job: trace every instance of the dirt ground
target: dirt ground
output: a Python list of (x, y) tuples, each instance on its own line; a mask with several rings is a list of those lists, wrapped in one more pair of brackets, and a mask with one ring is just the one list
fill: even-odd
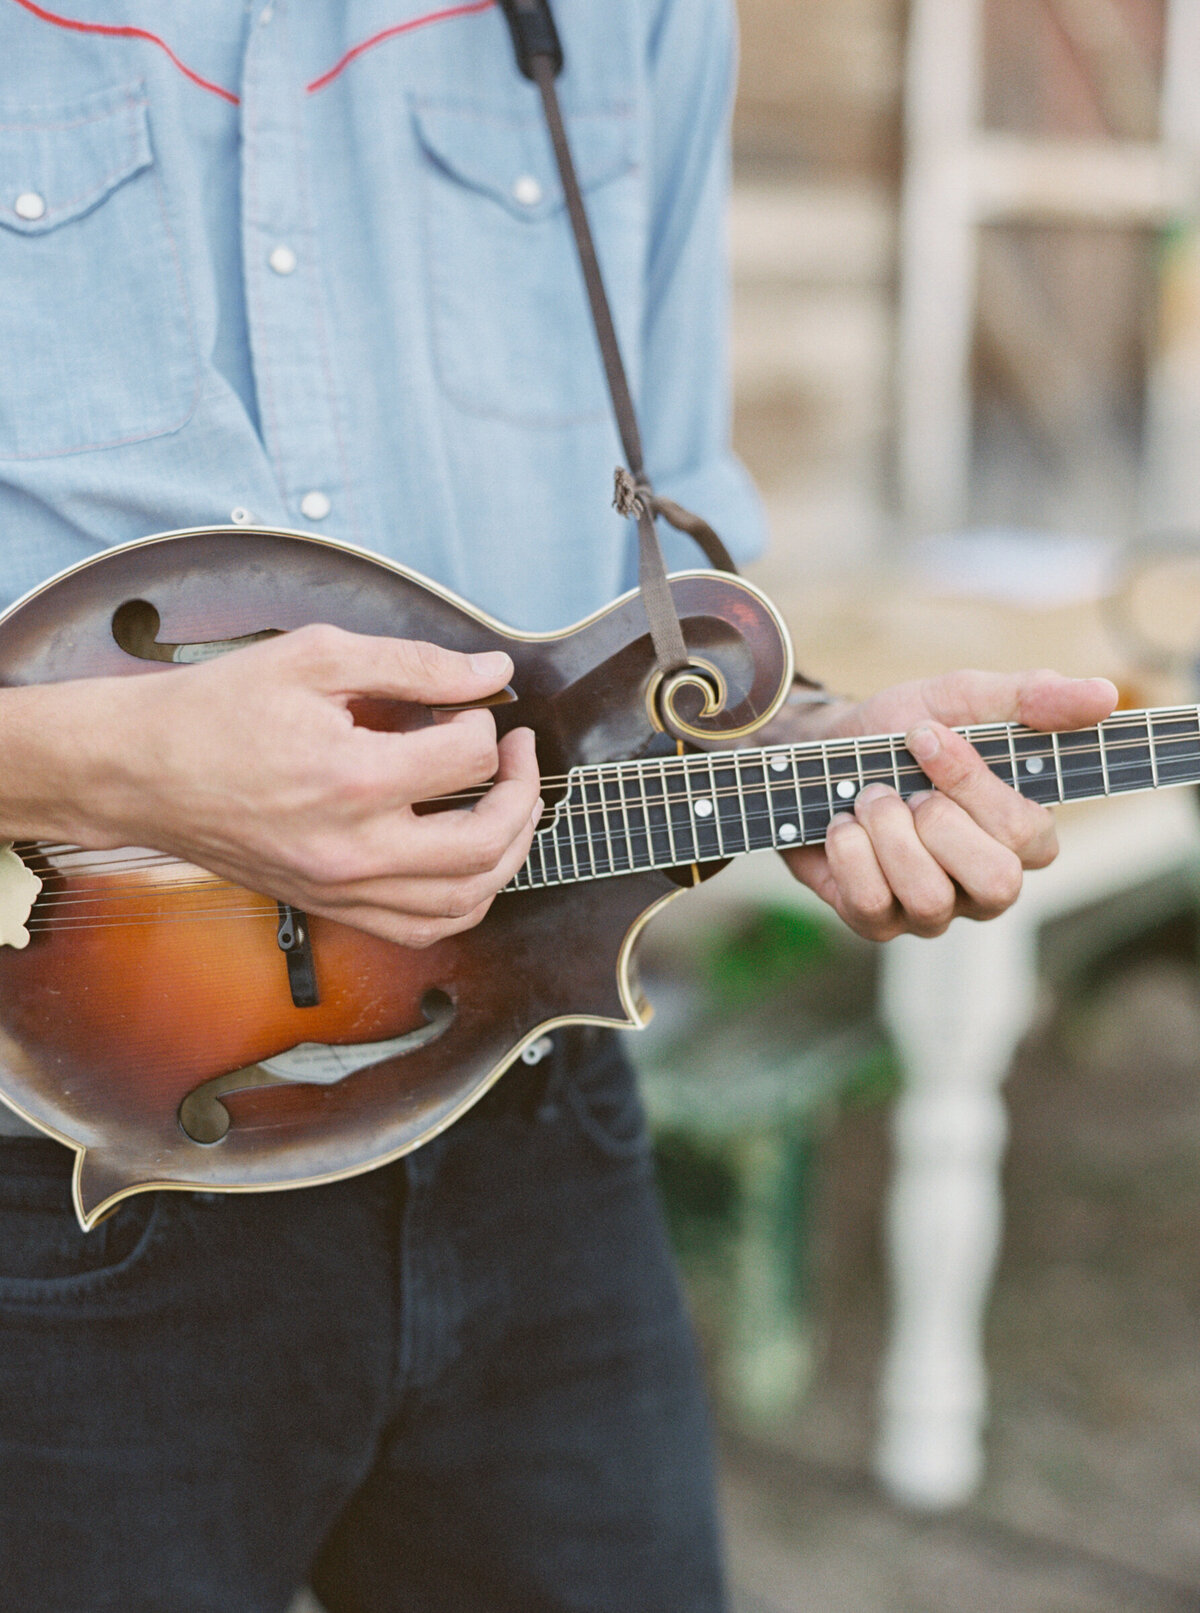
[(723, 1450), (731, 1561), (742, 1613), (1131, 1613), (1200, 1608), (1200, 1371), (1196, 1358), (1200, 1313), (1200, 988), (1189, 936), (1167, 935), (1156, 946), (1120, 959), (1048, 1011), (1021, 1056), (1009, 1087), (1012, 1133), (1006, 1176), (1006, 1237), (990, 1322), (988, 1351), (993, 1397), (987, 1485), (976, 1504), (947, 1520), (915, 1520), (886, 1505), (867, 1477), (874, 1383), (884, 1325), (878, 1214), (886, 1169), (886, 1115), (880, 1110), (842, 1114), (826, 1138), (819, 1252), (820, 1362), (812, 1392), (799, 1418), (766, 1441), (729, 1435)]

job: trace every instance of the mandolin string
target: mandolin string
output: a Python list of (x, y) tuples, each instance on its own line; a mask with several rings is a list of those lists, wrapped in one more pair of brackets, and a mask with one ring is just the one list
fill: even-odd
[[(29, 924), (30, 929), (65, 928), (100, 928), (116, 925), (169, 923), (211, 918), (268, 917), (275, 921), (275, 907), (267, 902), (243, 906), (245, 894), (240, 887), (230, 884), (224, 890), (215, 887), (211, 892), (213, 899), (200, 908), (180, 911), (171, 909), (127, 917), (105, 914), (90, 919), (86, 911), (69, 913), (61, 917), (42, 917), (44, 910), (52, 906), (86, 907), (108, 903), (110, 893), (67, 896), (50, 893), (38, 900)], [(631, 860), (627, 867), (613, 866), (603, 874), (593, 867), (561, 875), (548, 883), (558, 884), (641, 871), (662, 865), (655, 860), (636, 864)], [(555, 836), (552, 843), (560, 854), (579, 847), (606, 850), (606, 839), (585, 827), (585, 834), (571, 837), (566, 843)], [(745, 815), (747, 831), (753, 825), (774, 828), (774, 814), (749, 811)], [(152, 901), (159, 887), (151, 887), (123, 900), (145, 902)], [(667, 829), (665, 821), (648, 827), (661, 835)], [(796, 842), (796, 849), (805, 844), (816, 844), (815, 838)], [(685, 855), (678, 860), (681, 864), (695, 859)], [(649, 837), (644, 826), (638, 832)]]
[[(618, 776), (628, 768), (636, 775), (645, 768), (654, 770), (647, 776), (680, 777), (711, 765), (733, 766), (735, 756), (745, 766), (758, 765), (759, 760), (782, 755), (798, 762), (820, 758), (832, 762), (848, 759), (857, 761), (864, 753), (901, 740), (903, 735), (867, 735), (854, 740), (809, 741), (736, 751), (693, 752), (682, 758), (635, 758), (597, 764), (583, 764), (566, 775), (543, 775), (541, 782), (547, 786), (567, 785), (579, 774)], [(1099, 729), (1072, 730), (1065, 733), (1106, 734), (1105, 751), (1133, 746), (1150, 746), (1147, 732), (1131, 739), (1108, 742), (1107, 735), (1131, 728), (1147, 729), (1146, 714), (1133, 713), (1126, 717), (1109, 718)], [(971, 725), (958, 731), (977, 743), (1022, 738), (1040, 731), (1002, 723)], [(1159, 722), (1187, 716), (1200, 722), (1200, 707), (1155, 708), (1154, 717)], [(474, 790), (439, 796), (424, 804), (441, 804), (459, 801), (477, 801), (488, 793), (488, 785)], [(1154, 739), (1155, 751), (1168, 745), (1200, 741), (1200, 735), (1164, 735)], [(1034, 756), (1050, 760), (1057, 752), (1048, 734), (1046, 748), (1022, 751), (1017, 760), (1024, 761)], [(1063, 757), (1079, 754), (1073, 747), (1062, 748), (1058, 748)]]
[[(767, 757), (781, 755), (796, 765), (822, 757), (827, 761), (854, 756), (864, 783), (893, 780), (895, 771), (889, 762), (876, 771), (865, 752), (880, 741), (865, 738), (853, 746), (815, 743), (736, 752), (692, 753), (678, 760), (638, 760), (601, 764), (587, 764), (567, 775), (545, 775), (543, 785), (577, 782), (594, 785), (644, 783), (692, 776), (703, 789), (705, 773), (718, 768), (733, 770), (740, 780), (735, 786), (703, 790), (706, 796), (730, 797), (781, 786), (765, 778), (763, 784), (746, 782), (743, 770), (753, 765), (767, 771)], [(77, 871), (89, 877), (114, 877), (154, 867), (190, 866), (166, 854), (153, 854), (140, 858), (119, 858), (108, 864), (86, 861), (91, 854), (80, 848), (38, 845), (38, 850), (60, 866), (68, 856), (79, 860)], [(1163, 766), (1171, 765), (1170, 750), (1192, 747), (1200, 758), (1200, 735), (1164, 735), (1154, 741), (1154, 760)], [(1034, 750), (1026, 749), (1016, 757), (1024, 765), (1032, 758), (1069, 764), (1080, 755), (1079, 749), (1050, 745)], [(567, 815), (623, 806), (637, 811), (640, 803), (626, 799), (600, 802), (568, 801), (559, 805)], [(1150, 761), (1150, 746), (1144, 731), (1140, 736), (1104, 744), (1105, 760), (1121, 750), (1142, 749)], [(1003, 725), (979, 725), (966, 731), (979, 742), (988, 738), (1004, 739), (1018, 731)], [(482, 800), (488, 793), (487, 786), (478, 790), (435, 798), (440, 803)], [(900, 774), (921, 773), (915, 763), (904, 764), (897, 759)], [(1109, 761), (1109, 775), (1129, 770), (1129, 764)], [(822, 778), (800, 780), (802, 787), (819, 788), (826, 781)], [(1120, 725), (1145, 729), (1145, 719)], [(1005, 771), (1010, 758), (991, 758)]]
[[(566, 821), (572, 825), (582, 821), (584, 833), (568, 840), (567, 844), (574, 846), (590, 844), (598, 835), (591, 821), (601, 811), (607, 817), (614, 811), (639, 813), (653, 807), (661, 811), (664, 806), (663, 798), (651, 799), (642, 789), (640, 800), (622, 794), (621, 800), (590, 801), (566, 800), (550, 813), (550, 825)], [(106, 886), (103, 893), (92, 897), (74, 892), (68, 895), (49, 891), (44, 899), (44, 905), (61, 902), (106, 900), (127, 893), (130, 899), (145, 900), (156, 891), (175, 892), (182, 890), (210, 888), (214, 876), (206, 877), (201, 869), (201, 878), (152, 880), (148, 882)], [(747, 821), (770, 822), (783, 809), (772, 799), (768, 812), (754, 811), (746, 795), (761, 796), (779, 788), (795, 789), (795, 780), (782, 780), (777, 785), (770, 780), (747, 785), (744, 779), (739, 786), (702, 790), (701, 794), (708, 799), (742, 799), (746, 804)], [(151, 866), (150, 862), (140, 863), (131, 859), (110, 866), (82, 863), (76, 869), (67, 871), (68, 877), (72, 872), (82, 878), (113, 879), (137, 869)], [(1110, 762), (1108, 770), (1110, 782), (1132, 771), (1144, 771), (1145, 763), (1141, 761), (1126, 763), (1119, 760)], [(872, 782), (894, 782), (894, 771), (889, 767), (877, 773), (870, 769), (863, 769), (863, 785)], [(922, 776), (920, 770), (914, 765), (900, 767), (901, 775), (911, 775), (905, 782), (917, 782)], [(164, 856), (152, 862), (154, 867), (168, 867), (175, 863), (180, 867), (194, 866)], [(826, 781), (822, 779), (801, 780), (802, 789), (821, 790)], [(1187, 744), (1187, 737), (1162, 741), (1159, 748), (1164, 751), (1171, 745)], [(1171, 766), (1172, 757), (1159, 757), (1161, 767)], [(657, 775), (640, 775), (652, 782)], [(671, 805), (687, 805), (677, 798)], [(241, 888), (227, 881), (232, 889)]]
[[(746, 781), (744, 774), (747, 767), (768, 765), (758, 759), (780, 754), (797, 765), (814, 759), (812, 754), (795, 754), (789, 749), (775, 752), (725, 752), (699, 753), (689, 756), (690, 766), (640, 761), (585, 765), (568, 775), (544, 775), (543, 786), (577, 783), (594, 785), (650, 782), (690, 777), (703, 787), (709, 769), (733, 771), (741, 782), (734, 786), (718, 786), (717, 795), (726, 796), (767, 787)], [(183, 862), (166, 854), (152, 854), (142, 858), (122, 858), (108, 864), (86, 861), (92, 854), (74, 847), (67, 854), (35, 842), (41, 854), (52, 858), (56, 865), (62, 864), (68, 854), (82, 860), (79, 870), (91, 876), (110, 875)], [(1169, 735), (1155, 740), (1154, 761), (1170, 766), (1172, 749), (1192, 747), (1200, 761), (1200, 735)], [(915, 763), (898, 761), (895, 769), (888, 760), (879, 768), (870, 765), (872, 758), (863, 755), (860, 771), (865, 782), (890, 780), (897, 769), (902, 775), (922, 772)], [(1022, 765), (1033, 759), (1071, 764), (1081, 753), (1076, 749), (1049, 748), (1023, 751), (1016, 759)], [(424, 804), (447, 804), (457, 802), (478, 802), (489, 794), (490, 786), (438, 797)], [(1142, 749), (1150, 756), (1145, 737), (1105, 745), (1105, 761), (1123, 750)], [(989, 759), (1003, 771), (1008, 771), (1010, 757)], [(824, 778), (800, 780), (803, 786), (820, 787)], [(601, 802), (577, 803), (578, 808), (599, 809)], [(607, 800), (606, 805), (620, 808), (620, 800)], [(1118, 760), (1108, 771), (1120, 770), (1123, 764)], [(756, 758), (753, 764), (745, 759), (751, 754)]]

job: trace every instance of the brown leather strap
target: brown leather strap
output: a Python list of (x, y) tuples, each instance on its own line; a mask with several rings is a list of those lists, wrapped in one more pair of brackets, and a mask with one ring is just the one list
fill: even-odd
[(693, 537), (713, 565), (735, 573), (736, 567), (714, 530), (698, 516), (655, 494), (645, 469), (641, 435), (607, 295), (556, 92), (555, 78), (562, 61), (547, 49), (530, 52), (526, 66), (539, 91), (555, 155), (615, 418), (628, 468), (617, 470), (614, 505), (621, 513), (636, 519), (639, 542), (639, 584), (659, 668), (666, 674), (687, 666), (689, 659), (655, 526), (656, 515)]

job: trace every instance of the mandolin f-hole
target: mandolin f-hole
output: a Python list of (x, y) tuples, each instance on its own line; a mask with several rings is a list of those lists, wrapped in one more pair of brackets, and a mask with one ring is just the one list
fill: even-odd
[(229, 652), (279, 635), (280, 629), (265, 629), (228, 639), (204, 640), (187, 643), (159, 642), (158, 635), (161, 624), (160, 613), (154, 605), (142, 598), (124, 601), (114, 612), (111, 622), (112, 638), (125, 653), (140, 660), (178, 664), (188, 664), (208, 660)]
[[(211, 1078), (188, 1093), (179, 1105), (178, 1119), (181, 1129), (192, 1142), (207, 1146), (220, 1142), (229, 1132), (232, 1117), (221, 1098), (232, 1093), (265, 1087), (304, 1084), (300, 1078), (274, 1073), (258, 1063)], [(450, 1029), (457, 1016), (457, 1006), (449, 994), (439, 988), (430, 988), (421, 997), (420, 1009), (425, 1022), (411, 1031), (377, 1045), (378, 1058), (359, 1068), (368, 1069), (375, 1063), (409, 1054), (436, 1041)]]

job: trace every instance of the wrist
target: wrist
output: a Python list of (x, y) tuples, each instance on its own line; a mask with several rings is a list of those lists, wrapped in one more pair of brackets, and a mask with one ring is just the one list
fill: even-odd
[(134, 715), (133, 680), (105, 678), (0, 690), (0, 840), (51, 839), (92, 847), (116, 844), (128, 839), (140, 793), (130, 764), (140, 750), (140, 727)]

